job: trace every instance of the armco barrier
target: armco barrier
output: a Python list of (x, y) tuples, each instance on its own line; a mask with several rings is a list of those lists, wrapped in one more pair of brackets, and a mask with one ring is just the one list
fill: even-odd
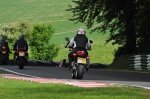
[(150, 70), (150, 54), (146, 55), (138, 55), (130, 56), (129, 59), (129, 67), (130, 69), (143, 70)]

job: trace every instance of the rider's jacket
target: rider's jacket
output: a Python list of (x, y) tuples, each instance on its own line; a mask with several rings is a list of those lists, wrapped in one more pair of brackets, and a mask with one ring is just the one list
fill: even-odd
[(27, 52), (28, 50), (28, 45), (26, 41), (27, 40), (25, 40), (22, 38), (21, 38), (15, 42), (14, 46), (14, 50), (18, 50), (20, 48), (24, 48)]
[(86, 50), (90, 49), (90, 45), (91, 46), (89, 41), (87, 37), (84, 35), (77, 34), (74, 38), (72, 38), (67, 46), (68, 49), (69, 47), (73, 46), (73, 49), (86, 49)]
[(4, 41), (6, 40), (1, 40), (0, 43), (0, 49), (2, 46), (6, 46), (7, 51), (9, 52), (9, 49), (8, 42)]

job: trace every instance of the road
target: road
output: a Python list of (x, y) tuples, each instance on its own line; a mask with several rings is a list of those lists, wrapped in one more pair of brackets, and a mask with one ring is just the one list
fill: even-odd
[[(149, 89), (150, 89), (150, 73), (140, 73), (136, 72), (122, 71), (117, 70), (99, 69), (90, 69), (89, 71), (85, 73), (83, 79), (80, 81), (97, 81), (109, 83), (114, 83), (123, 85), (134, 86), (143, 87)], [(39, 66), (25, 66), (25, 68), (21, 70), (22, 69), (18, 69), (18, 66), (2, 66), (1, 64), (0, 69), (5, 70), (10, 72), (15, 73), (23, 74), (27, 76), (37, 77), (48, 78), (65, 79), (72, 79), (71, 76), (71, 72), (65, 67), (57, 67)]]

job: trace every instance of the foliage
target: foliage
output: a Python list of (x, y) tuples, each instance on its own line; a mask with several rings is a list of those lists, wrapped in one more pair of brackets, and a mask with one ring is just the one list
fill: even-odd
[(55, 57), (56, 57), (58, 52), (58, 48), (55, 44), (51, 44), (49, 43), (51, 38), (54, 33), (54, 30), (51, 25), (34, 25), (32, 35), (31, 33), (30, 41), (29, 45), (30, 45), (31, 52), (32, 56), (31, 55), (32, 59), (45, 60), (51, 60)]
[(7, 39), (9, 42), (10, 43), (12, 44), (13, 43), (18, 39), (21, 34), (22, 34), (28, 39), (30, 36), (30, 34), (32, 30), (31, 24), (29, 22), (25, 21), (21, 21), (21, 22), (9, 24), (10, 25), (5, 25), (2, 27), (2, 31), (1, 35), (5, 35)]
[(136, 14), (137, 21), (135, 21), (135, 24), (137, 24), (136, 27), (136, 31), (138, 32), (137, 37), (137, 49), (139, 53), (145, 54), (149, 54), (150, 52), (150, 19), (149, 21), (150, 15), (150, 5), (149, 7), (150, 3), (150, 0), (138, 0), (137, 15)]
[[(77, 22), (85, 22), (85, 23), (89, 29), (90, 28), (93, 27), (94, 23), (96, 23), (96, 27), (91, 31), (99, 31), (105, 33), (108, 29), (110, 33), (110, 38), (106, 41), (108, 42), (112, 40), (113, 40), (113, 44), (119, 44), (127, 47), (127, 49), (130, 49), (135, 47), (135, 39), (134, 41), (135, 36), (133, 35), (134, 33), (132, 25), (133, 25), (132, 18), (133, 16), (132, 11), (128, 11), (131, 6), (132, 8), (132, 0), (129, 1), (131, 2), (128, 2), (128, 0), (119, 1), (121, 0), (86, 0), (74, 0), (73, 2), (77, 4), (78, 5), (73, 8), (68, 9), (68, 11), (72, 11), (73, 13), (73, 17), (75, 17), (70, 20), (74, 21), (77, 20)], [(128, 21), (128, 20), (132, 23), (127, 23)], [(126, 28), (130, 28), (130, 32), (128, 29)], [(131, 26), (130, 26), (127, 24), (131, 24)], [(130, 37), (131, 35), (132, 39), (128, 37)], [(129, 53), (130, 51), (126, 52)], [(130, 16), (127, 15), (132, 15)], [(131, 43), (132, 42), (134, 43)]]
[[(51, 25), (47, 26), (43, 25), (39, 25), (32, 27), (33, 26), (28, 23), (29, 22), (23, 21), (23, 22), (11, 24), (3, 26), (2, 30), (2, 34), (0, 35), (4, 35), (7, 39), (7, 40), (9, 43), (9, 45), (13, 45), (14, 43), (18, 38), (21, 34), (25, 34), (24, 35), (26, 39), (29, 44), (30, 47), (29, 48), (31, 52), (29, 52), (30, 54), (30, 58), (43, 60), (47, 60), (52, 59), (57, 56), (58, 49), (59, 48), (54, 45), (56, 44), (49, 44), (50, 39), (53, 33), (54, 33), (54, 29), (52, 29)], [(10, 46), (11, 49), (13, 49), (12, 47), (14, 46)], [(33, 28), (35, 29), (32, 29)]]
[[(69, 20), (84, 23), (87, 25), (87, 28), (95, 28), (90, 32), (96, 31), (105, 33), (108, 29), (110, 33), (110, 36), (106, 42), (113, 41), (113, 44), (118, 44), (125, 49), (125, 52), (118, 52), (121, 53), (117, 55), (126, 54), (132, 54), (136, 52), (144, 52), (148, 49), (145, 48), (150, 48), (148, 44), (150, 43), (150, 40), (147, 38), (150, 38), (149, 20), (150, 12), (149, 14), (150, 6), (149, 8), (150, 1), (148, 0), (140, 1), (142, 0), (72, 0), (75, 4), (75, 6), (70, 5), (67, 11), (71, 11), (73, 13), (73, 17)], [(144, 45), (146, 44), (147, 46)], [(144, 47), (145, 49), (142, 48)]]
[[(11, 49), (13, 49), (13, 46), (15, 42), (19, 37), (22, 33), (23, 34), (27, 40), (28, 40), (28, 39), (30, 36), (30, 34), (32, 30), (31, 24), (29, 22), (25, 21), (20, 21), (22, 22), (14, 23), (6, 25), (3, 26), (1, 31), (1, 35), (5, 36), (7, 42), (8, 42), (10, 50)], [(10, 58), (13, 58), (13, 54), (12, 55), (11, 53)]]
[[(42, 0), (37, 2), (37, 0), (30, 0), (30, 2), (26, 1), (16, 0), (17, 1), (11, 0), (7, 0), (7, 2), (4, 0), (2, 0), (0, 4), (0, 9), (1, 7), (0, 14), (1, 12), (0, 17), (1, 21), (0, 22), (0, 28), (2, 28), (2, 26), (6, 26), (9, 24), (15, 24), (18, 22), (20, 23), (21, 20), (27, 20), (25, 21), (30, 22), (31, 26), (33, 24), (41, 23), (39, 24), (51, 24), (55, 29), (55, 33), (52, 37), (50, 42), (54, 42), (58, 45), (60, 49), (58, 54), (57, 57), (54, 58), (54, 61), (60, 61), (64, 58), (66, 57), (67, 59), (67, 54), (69, 53), (68, 49), (65, 49), (64, 47), (66, 43), (67, 42), (63, 39), (67, 36), (70, 38), (71, 38), (76, 35), (75, 34), (79, 27), (86, 29), (86, 32), (87, 35), (90, 40), (91, 38), (94, 42), (92, 45), (92, 50), (89, 52), (91, 57), (91, 63), (95, 62), (100, 63), (105, 63), (110, 64), (112, 61), (114, 57), (113, 54), (113, 50), (117, 48), (116, 44), (114, 47), (111, 43), (111, 42), (105, 45), (105, 41), (109, 35), (108, 32), (104, 35), (97, 32), (90, 34), (90, 30), (87, 29), (86, 28), (84, 23), (80, 23), (74, 24), (76, 22), (70, 21), (67, 19), (70, 18), (72, 14), (72, 13), (65, 11), (67, 8), (69, 4), (73, 4), (72, 0), (64, 0), (63, 3), (58, 3), (61, 1), (57, 0)], [(32, 53), (30, 53), (30, 45), (29, 47), (29, 59), (31, 59), (31, 57), (30, 57)], [(31, 40), (27, 40), (28, 43)], [(28, 39), (27, 37), (24, 39)], [(8, 44), (12, 46), (10, 43)]]

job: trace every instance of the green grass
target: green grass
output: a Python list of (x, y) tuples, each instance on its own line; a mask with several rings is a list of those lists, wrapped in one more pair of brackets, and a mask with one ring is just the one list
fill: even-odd
[[(88, 39), (92, 39), (94, 43), (90, 46), (92, 46), (92, 50), (90, 52), (89, 50), (89, 55), (91, 56), (90, 60), (91, 58), (91, 63), (96, 63), (94, 62), (101, 63), (105, 63), (110, 64), (113, 60), (114, 56), (113, 55), (114, 49), (117, 49), (117, 46), (112, 46), (111, 43), (105, 44), (105, 39), (106, 41), (107, 37), (102, 37), (101, 34), (94, 33), (92, 34), (88, 34), (86, 35), (90, 38)], [(67, 58), (67, 56), (69, 52), (69, 50), (63, 47), (65, 46), (67, 42), (64, 39), (66, 36), (70, 38), (72, 38), (72, 34), (68, 33), (64, 33), (65, 35), (60, 34), (56, 34), (52, 37), (52, 41), (58, 41), (54, 43), (60, 44), (60, 50), (57, 57), (54, 58), (54, 60), (60, 61), (65, 58)], [(58, 36), (55, 36), (56, 35)]]
[[(45, 24), (51, 24), (55, 29), (55, 33), (52, 38), (51, 41), (52, 43), (56, 43), (60, 48), (59, 52), (57, 57), (54, 58), (54, 61), (61, 61), (62, 59), (67, 58), (68, 50), (69, 49), (65, 49), (64, 46), (66, 43), (67, 42), (63, 39), (67, 36), (71, 38), (74, 36), (75, 36), (77, 30), (81, 27), (86, 29), (86, 26), (82, 23), (75, 24), (75, 22), (72, 22), (68, 20), (72, 16), (71, 12), (67, 12), (65, 11), (68, 7), (69, 4), (73, 4), (71, 0), (64, 0), (62, 3), (61, 0), (43, 0), (39, 1), (35, 0), (1, 0), (0, 3), (0, 28), (5, 25), (9, 25), (8, 24), (17, 22), (22, 21), (28, 21), (29, 23), (36, 24), (40, 23)], [(116, 47), (118, 46), (114, 46), (110, 43), (106, 45), (105, 46), (105, 41), (107, 38), (109, 33), (108, 33), (105, 35), (103, 35), (99, 33), (95, 33), (89, 34), (90, 30), (87, 30), (87, 34), (88, 38), (93, 40), (94, 42), (92, 45), (92, 50), (89, 52), (91, 57), (91, 63), (95, 63), (96, 62), (101, 63), (105, 63), (109, 64), (112, 63), (114, 57), (113, 55), (114, 49), (118, 48)]]
[[(60, 0), (45, 0), (41, 1), (33, 0), (14, 0), (16, 1), (8, 0), (1, 0), (0, 3), (0, 21), (1, 19), (0, 24), (1, 26), (20, 21), (25, 20), (30, 22), (34, 24), (39, 23), (44, 23), (51, 24), (56, 28), (56, 32), (61, 32), (59, 31), (65, 30), (66, 26), (73, 25), (73, 23), (68, 21), (68, 18), (71, 16), (70, 13), (69, 13), (65, 11), (70, 3), (72, 3), (71, 0), (66, 0), (62, 3), (60, 3)], [(72, 29), (71, 27), (70, 29)], [(66, 23), (67, 22), (69, 23)], [(67, 25), (64, 25), (65, 24)]]
[(52, 83), (43, 84), (27, 81), (6, 79), (2, 78), (0, 78), (0, 91), (1, 89), (0, 95), (0, 99), (63, 99), (61, 98), (66, 99), (150, 99), (150, 91), (145, 89), (129, 87), (109, 87), (91, 88), (85, 88), (70, 86), (62, 84), (50, 84)]
[[(5, 25), (21, 21), (27, 21), (33, 24), (41, 23), (46, 24), (51, 24), (55, 29), (55, 33), (52, 38), (51, 41), (52, 43), (56, 43), (60, 48), (58, 55), (54, 60), (59, 61), (63, 59), (63, 58), (67, 58), (68, 50), (68, 49), (63, 48), (66, 43), (64, 39), (66, 36), (72, 38), (75, 34), (76, 30), (81, 27), (85, 29), (85, 25), (81, 23), (75, 24), (67, 19), (71, 17), (71, 13), (64, 11), (67, 9), (68, 5), (72, 3), (72, 1), (70, 0), (57, 0), (0, 0), (0, 28)], [(59, 84), (42, 84), (26, 81), (19, 81), (0, 78), (0, 99), (63, 99), (61, 98), (68, 99), (150, 99), (150, 91), (145, 89), (138, 88), (124, 87), (113, 87), (95, 88), (89, 89), (70, 86)], [(118, 47), (116, 46), (112, 46), (111, 43), (105, 45), (105, 41), (107, 38), (109, 33), (105, 34), (107, 35), (102, 35), (98, 33), (89, 34), (90, 30), (87, 30), (87, 36), (95, 42), (92, 45), (92, 49), (89, 53), (91, 57), (91, 62), (110, 63), (113, 61), (113, 51)], [(0, 72), (1, 73), (6, 73), (4, 72)]]

